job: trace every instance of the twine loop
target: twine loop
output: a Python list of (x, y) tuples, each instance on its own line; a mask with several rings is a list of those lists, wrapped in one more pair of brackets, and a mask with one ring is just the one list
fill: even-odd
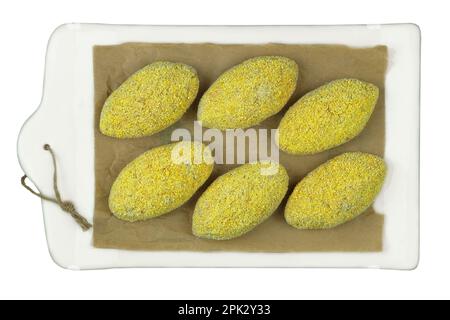
[(63, 210), (69, 213), (74, 211), (75, 209), (74, 204), (72, 202), (68, 201), (65, 201), (60, 204), (60, 205)]
[(56, 158), (54, 153), (52, 149), (49, 144), (46, 144), (43, 146), (44, 150), (49, 151), (52, 157), (53, 166), (54, 170), (53, 179), (53, 186), (55, 197), (47, 196), (35, 191), (30, 187), (26, 183), (27, 175), (25, 175), (21, 178), (21, 182), (22, 186), (35, 195), (44, 200), (52, 202), (58, 205), (64, 212), (69, 213), (81, 228), (85, 231), (89, 230), (92, 226), (83, 216), (78, 213), (73, 202), (69, 201), (63, 201), (60, 194), (57, 183), (57, 175)]

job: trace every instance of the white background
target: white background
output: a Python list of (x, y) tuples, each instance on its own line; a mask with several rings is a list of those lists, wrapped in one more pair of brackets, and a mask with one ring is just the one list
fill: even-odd
[[(449, 86), (450, 54), (447, 2), (391, 1), (379, 0), (370, 2), (338, 0), (330, 1), (235, 0), (217, 1), (148, 1), (113, 1), (25, 1), (17, 0), (4, 3), (0, 12), (0, 98), (2, 113), (0, 131), (1, 146), (0, 219), (0, 298), (98, 298), (197, 299), (216, 298), (251, 299), (394, 298), (450, 298), (450, 250), (449, 245), (450, 221), (449, 152), (448, 145), (450, 109), (450, 90)], [(19, 179), (22, 174), (16, 155), (16, 139), (22, 123), (38, 106), (41, 96), (46, 45), (51, 32), (59, 25), (68, 22), (89, 22), (135, 24), (350, 24), (409, 22), (418, 24), (422, 31), (421, 192), (421, 259), (418, 269), (413, 271), (285, 269), (133, 269), (77, 272), (64, 270), (55, 265), (48, 254), (43, 225), (40, 201), (20, 186)]]

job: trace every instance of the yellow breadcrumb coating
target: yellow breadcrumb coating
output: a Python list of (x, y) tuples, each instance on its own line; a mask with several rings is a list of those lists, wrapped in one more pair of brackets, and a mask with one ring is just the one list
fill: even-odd
[(342, 79), (333, 81), (314, 90), (305, 95), (290, 108), (282, 119), (279, 126), (279, 146), (283, 151), (293, 154), (314, 154), (338, 146), (354, 138), (363, 130), (371, 115), (378, 100), (379, 90), (375, 85), (355, 79)]
[(117, 138), (134, 138), (152, 135), (168, 127), (180, 119), (195, 99), (199, 88), (199, 81), (196, 70), (192, 67), (181, 63), (163, 62), (155, 62), (138, 71), (129, 78), (107, 98), (102, 110), (100, 120), (100, 131), (105, 135)]
[(351, 152), (345, 153), (330, 160), (317, 168), (300, 181), (289, 198), (285, 210), (285, 218), (288, 224), (299, 229), (323, 229), (332, 228), (354, 219), (370, 206), (381, 189), (383, 184), (386, 172), (386, 167), (382, 158), (368, 153)]
[(109, 207), (111, 211), (117, 218), (131, 222), (149, 219), (169, 212), (179, 207), (191, 198), (201, 185), (205, 183), (213, 169), (213, 160), (210, 149), (199, 142), (178, 142), (154, 148), (144, 153), (131, 162), (122, 170), (112, 186), (109, 197)]
[(274, 56), (262, 56), (247, 60), (223, 73), (211, 86), (202, 97), (199, 104), (198, 117), (205, 127), (221, 129), (247, 128), (258, 124), (281, 110), (293, 93), (296, 87), (298, 76), (298, 65), (292, 60), (284, 57)]
[[(194, 235), (203, 238), (218, 240), (224, 240), (238, 237), (251, 230), (270, 216), (277, 208), (287, 192), (289, 178), (285, 168), (277, 163), (266, 161), (243, 165), (226, 173), (215, 180), (202, 195), (199, 199), (194, 210), (192, 231)], [(270, 167), (277, 168), (267, 175), (263, 170)]]

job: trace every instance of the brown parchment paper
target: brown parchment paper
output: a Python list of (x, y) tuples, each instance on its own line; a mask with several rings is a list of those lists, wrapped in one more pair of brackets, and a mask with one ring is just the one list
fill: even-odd
[[(352, 48), (335, 45), (293, 45), (277, 44), (255, 45), (175, 44), (129, 43), (115, 46), (96, 46), (93, 53), (95, 92), (95, 177), (96, 188), (93, 243), (95, 247), (140, 250), (231, 251), (264, 252), (373, 252), (382, 250), (382, 241), (384, 217), (370, 208), (358, 218), (335, 229), (319, 231), (300, 231), (286, 224), (283, 217), (285, 203), (295, 184), (309, 172), (332, 157), (347, 151), (362, 151), (384, 156), (385, 128), (384, 82), (387, 63), (387, 48), (383, 46), (368, 48)], [(194, 237), (191, 232), (191, 219), (196, 200), (209, 184), (217, 177), (235, 166), (231, 165), (216, 165), (212, 176), (193, 198), (180, 208), (168, 214), (144, 222), (130, 223), (122, 221), (112, 216), (108, 207), (108, 197), (111, 185), (122, 168), (140, 154), (153, 147), (169, 143), (173, 129), (182, 127), (192, 130), (196, 114), (198, 101), (202, 94), (222, 72), (246, 59), (261, 55), (282, 55), (294, 60), (299, 64), (300, 77), (297, 89), (287, 106), (281, 112), (262, 123), (260, 127), (275, 129), (288, 107), (307, 92), (331, 80), (348, 77), (356, 78), (374, 83), (380, 88), (379, 101), (367, 126), (357, 138), (337, 148), (313, 156), (293, 156), (280, 152), (280, 162), (287, 168), (290, 178), (290, 188), (285, 199), (273, 216), (250, 232), (240, 238), (224, 241), (205, 240)], [(132, 74), (144, 66), (158, 60), (165, 60), (192, 65), (198, 72), (200, 80), (200, 90), (196, 101), (182, 119), (171, 127), (150, 137), (119, 140), (102, 135), (98, 128), (101, 109), (107, 96)]]

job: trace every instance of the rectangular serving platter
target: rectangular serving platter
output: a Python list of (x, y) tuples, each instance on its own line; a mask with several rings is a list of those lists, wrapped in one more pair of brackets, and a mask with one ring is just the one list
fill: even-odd
[(385, 84), (386, 102), (386, 136), (385, 159), (389, 168), (385, 184), (374, 205), (376, 210), (385, 215), (385, 221), (382, 252), (372, 253), (325, 252), (317, 253), (265, 253), (142, 251), (134, 251), (93, 248), (92, 243), (92, 231), (84, 232), (55, 204), (43, 201), (42, 207), (49, 250), (54, 261), (61, 267), (75, 270), (126, 267), (324, 267), (381, 268), (411, 270), (417, 266), (419, 258), (419, 117), (420, 83), (420, 29), (412, 24), (380, 25), (315, 26), (140, 26), (83, 24), (66, 24), (57, 28), (51, 36), (47, 50), (43, 97), (38, 109), (24, 124), (18, 139), (18, 158), (24, 171), (43, 194), (53, 194), (51, 158), (43, 149), (43, 145), (48, 142), (57, 152), (59, 187), (64, 198), (72, 200), (79, 210), (89, 221), (93, 221), (95, 194), (94, 158), (94, 122), (93, 46), (98, 45), (111, 45), (129, 42), (257, 44), (274, 43), (299, 44), (340, 44), (355, 47), (388, 46), (389, 61)]

